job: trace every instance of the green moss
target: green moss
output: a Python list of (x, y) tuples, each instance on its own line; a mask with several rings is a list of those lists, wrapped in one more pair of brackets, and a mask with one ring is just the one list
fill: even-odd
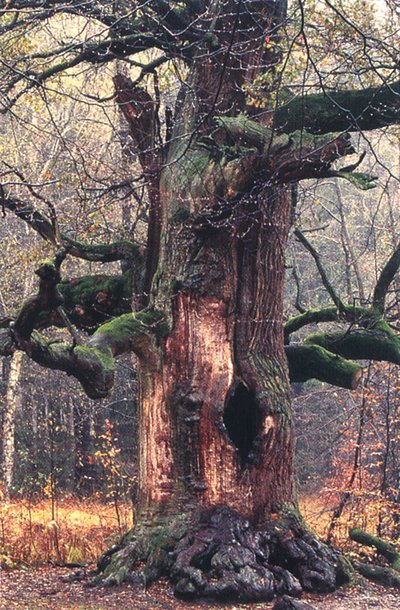
[(398, 573), (394, 570), (389, 568), (385, 568), (375, 565), (368, 564), (355, 562), (355, 566), (358, 572), (363, 576), (375, 582), (377, 582), (386, 586), (392, 587), (400, 589), (400, 577)]
[(77, 357), (82, 356), (88, 364), (91, 360), (96, 366), (100, 365), (104, 372), (112, 372), (114, 369), (114, 360), (112, 352), (110, 348), (101, 349), (96, 347), (79, 345), (74, 347), (74, 353)]
[(375, 175), (365, 173), (357, 172), (348, 172), (339, 170), (334, 174), (338, 177), (343, 178), (351, 183), (361, 190), (368, 190), (372, 189), (376, 187), (376, 181), (379, 177)]
[(129, 271), (121, 275), (116, 276), (98, 275), (93, 275), (83, 276), (76, 279), (64, 280), (57, 286), (64, 298), (64, 306), (71, 311), (76, 305), (82, 305), (85, 309), (90, 308), (96, 303), (99, 293), (104, 293), (109, 301), (116, 305), (124, 299), (127, 301), (127, 307), (129, 307), (132, 288), (131, 274)]
[(51, 268), (56, 269), (55, 262), (54, 264), (54, 259), (50, 258), (47, 258), (39, 262), (38, 268), (46, 267), (50, 267)]
[(175, 211), (181, 208), (187, 208), (191, 212), (198, 210), (200, 199), (209, 200), (210, 194), (205, 185), (210, 169), (210, 165), (214, 165), (211, 159), (211, 152), (205, 147), (194, 144), (188, 148), (188, 144), (187, 140), (183, 140), (180, 144), (176, 152), (176, 161), (163, 171), (161, 188), (168, 190), (169, 194), (169, 205), (170, 217), (173, 217)]
[(305, 344), (309, 344), (318, 345), (328, 350), (345, 358), (384, 361), (392, 362), (395, 364), (400, 364), (400, 338), (392, 332), (388, 333), (385, 329), (386, 324), (383, 322), (376, 325), (371, 329), (338, 332), (334, 333), (315, 333), (306, 338)]
[[(314, 149), (319, 148), (335, 139), (336, 135), (332, 133), (328, 133), (322, 136), (315, 135), (301, 130), (291, 132), (289, 136), (291, 143), (291, 147), (295, 149)], [(275, 145), (275, 138), (274, 143)]]
[(400, 554), (394, 546), (380, 538), (376, 536), (371, 535), (359, 528), (352, 528), (349, 533), (351, 539), (363, 545), (364, 545), (376, 548), (379, 554), (383, 555), (389, 562), (392, 568), (400, 572)]
[(109, 335), (112, 339), (113, 343), (120, 343), (125, 345), (129, 340), (129, 336), (138, 333), (142, 333), (150, 330), (156, 338), (163, 338), (167, 336), (170, 331), (164, 321), (164, 317), (161, 313), (148, 308), (137, 313), (130, 313), (124, 314), (99, 327), (93, 336), (93, 341), (98, 336)]
[[(288, 359), (290, 380), (293, 382), (302, 382), (312, 379), (317, 379), (324, 382), (350, 389), (354, 389), (359, 380), (362, 367), (357, 363), (346, 359), (331, 351), (325, 346), (308, 342), (301, 345), (289, 346), (286, 347), (286, 354)], [(311, 340), (314, 335), (309, 338)]]
[(273, 134), (272, 130), (250, 119), (245, 114), (240, 114), (235, 117), (219, 117), (216, 121), (217, 125), (223, 128), (229, 135), (233, 142), (236, 142), (240, 138), (243, 143), (261, 148), (269, 146)]
[(291, 133), (299, 129), (304, 129), (312, 133), (323, 133), (340, 132), (348, 130), (367, 130), (399, 122), (400, 112), (399, 94), (400, 90), (400, 80), (385, 86), (372, 87), (361, 90), (349, 90), (329, 92), (329, 97), (324, 93), (296, 97), (289, 102), (280, 106), (275, 113), (274, 118), (276, 127), (286, 133)]
[(133, 259), (140, 263), (142, 257), (140, 253), (140, 249), (138, 245), (126, 239), (119, 240), (110, 244), (99, 244), (95, 243), (91, 244), (85, 244), (71, 238), (67, 235), (62, 234), (62, 239), (69, 244), (71, 250), (79, 252), (79, 256), (87, 260), (110, 262), (123, 259)]
[(310, 309), (303, 313), (289, 319), (284, 326), (286, 341), (291, 334), (297, 331), (301, 328), (309, 324), (330, 322), (343, 319), (349, 322), (363, 324), (371, 323), (376, 323), (377, 318), (380, 318), (379, 314), (372, 309), (353, 305), (345, 305), (344, 312), (339, 312), (336, 306), (332, 306)]

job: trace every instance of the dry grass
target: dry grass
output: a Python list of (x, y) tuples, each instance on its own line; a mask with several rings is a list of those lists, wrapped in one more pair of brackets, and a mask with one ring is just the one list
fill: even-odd
[(85, 564), (93, 562), (114, 541), (115, 537), (132, 526), (132, 513), (130, 505), (120, 505), (120, 521), (123, 514), (122, 524), (120, 528), (114, 505), (91, 500), (82, 501), (74, 498), (59, 501), (52, 507), (51, 500), (46, 499), (34, 504), (27, 501), (0, 501), (0, 568), (28, 565), (79, 563)]
[[(46, 564), (63, 565), (70, 563), (88, 564), (92, 562), (123, 533), (132, 526), (132, 511), (129, 503), (119, 503), (118, 516), (113, 503), (105, 503), (94, 500), (81, 500), (75, 498), (60, 500), (53, 508), (50, 498), (36, 503), (25, 501), (0, 501), (0, 568), (10, 568), (24, 565), (37, 566)], [(344, 511), (336, 526), (333, 541), (334, 546), (351, 553), (357, 553), (361, 547), (349, 540), (348, 532), (350, 527), (357, 526), (375, 534), (380, 512), (382, 516), (382, 506), (364, 492), (362, 496), (354, 495)], [(301, 511), (307, 523), (322, 539), (326, 537), (333, 509), (338, 501), (337, 495), (330, 496), (325, 492), (320, 495), (303, 496), (300, 505)], [(390, 509), (388, 516), (392, 521), (393, 513)]]

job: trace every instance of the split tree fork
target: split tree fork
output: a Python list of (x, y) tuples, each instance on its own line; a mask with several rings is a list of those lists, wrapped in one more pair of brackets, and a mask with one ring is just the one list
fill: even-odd
[[(304, 381), (313, 377), (348, 388), (356, 388), (363, 369), (355, 360), (374, 359), (400, 363), (400, 338), (384, 319), (386, 294), (400, 263), (399, 248), (391, 255), (379, 278), (371, 307), (357, 307), (341, 302), (312, 246), (300, 231), (296, 235), (314, 258), (333, 306), (303, 312), (284, 324), (282, 313), (285, 249), (292, 216), (292, 186), (302, 179), (338, 176), (368, 189), (374, 178), (356, 171), (357, 163), (337, 170), (335, 162), (354, 152), (350, 132), (399, 122), (400, 112), (399, 82), (364, 90), (302, 96), (269, 111), (267, 123), (248, 113), (244, 88), (277, 61), (265, 41), (266, 32), (274, 37), (285, 17), (285, 2), (243, 1), (168, 3), (157, 0), (125, 16), (94, 5), (70, 3), (64, 7), (70, 13), (87, 14), (110, 27), (110, 36), (104, 41), (71, 47), (62, 61), (29, 76), (25, 89), (40, 84), (58, 72), (85, 62), (103, 63), (156, 47), (163, 52), (158, 65), (174, 56), (186, 62), (189, 69), (163, 142), (159, 125), (160, 104), (140, 84), (120, 75), (115, 78), (115, 99), (128, 122), (148, 191), (149, 216), (147, 249), (128, 241), (105, 245), (82, 244), (61, 233), (52, 219), (40, 214), (33, 205), (2, 191), (2, 204), (55, 245), (58, 254), (38, 267), (39, 292), (23, 304), (17, 315), (3, 320), (0, 337), (3, 355), (20, 348), (39, 364), (75, 375), (91, 398), (105, 397), (112, 386), (114, 357), (132, 350), (139, 358), (140, 382), (139, 433), (139, 478), (135, 529), (99, 561), (99, 581), (114, 583), (136, 576), (147, 582), (166, 573), (180, 595), (266, 600), (278, 594), (300, 595), (302, 590), (329, 591), (348, 579), (348, 570), (339, 555), (316, 540), (298, 516), (293, 488), (293, 436), (289, 380)], [(128, 260), (131, 271), (123, 275), (61, 279), (62, 259), (71, 255), (94, 261)], [(70, 323), (89, 329), (95, 322), (99, 327), (84, 344), (51, 343), (40, 334), (41, 327)], [(334, 321), (342, 324), (343, 332), (313, 334), (300, 343), (290, 343), (295, 332), (309, 325)], [(23, 92), (21, 72), (14, 69), (9, 88), (9, 107)], [(38, 19), (60, 9), (56, 0), (37, 5)], [(139, 294), (140, 309), (126, 312), (126, 293)], [(33, 1), (15, 0), (13, 9), (36, 6)], [(143, 74), (158, 66), (143, 66)]]

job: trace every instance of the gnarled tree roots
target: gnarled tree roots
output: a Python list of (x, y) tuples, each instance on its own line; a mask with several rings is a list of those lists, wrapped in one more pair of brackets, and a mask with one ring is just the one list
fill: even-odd
[(234, 599), (245, 601), (267, 601), (284, 594), (299, 598), (303, 591), (328, 592), (349, 581), (351, 570), (339, 554), (317, 540), (292, 512), (273, 521), (261, 530), (253, 528), (247, 520), (232, 510), (223, 507), (202, 511), (190, 520), (183, 517), (172, 522), (149, 526), (140, 525), (118, 545), (103, 555), (99, 562), (99, 573), (94, 582), (108, 585), (117, 584), (125, 580), (140, 582), (145, 585), (163, 574), (173, 582), (175, 594), (185, 598), (204, 597), (223, 600)]

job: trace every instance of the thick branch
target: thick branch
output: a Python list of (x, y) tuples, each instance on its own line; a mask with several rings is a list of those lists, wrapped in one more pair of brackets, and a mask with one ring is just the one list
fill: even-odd
[(386, 297), (389, 287), (398, 271), (400, 267), (400, 242), (386, 263), (380, 275), (376, 284), (373, 296), (373, 307), (382, 313), (384, 312), (385, 302)]
[[(238, 201), (240, 197), (251, 191), (254, 185), (261, 182), (276, 183), (293, 183), (303, 179), (314, 177), (320, 178), (338, 174), (331, 167), (332, 163), (340, 157), (355, 152), (347, 134), (335, 137), (316, 137), (305, 134), (295, 133), (289, 136), (276, 134), (271, 130), (243, 116), (218, 118), (213, 137), (199, 138), (196, 146), (192, 146), (188, 153), (179, 158), (181, 196), (182, 200), (193, 201), (192, 209), (202, 216), (195, 221), (201, 223), (215, 216), (216, 212), (229, 213), (230, 203)], [(205, 201), (205, 206), (199, 209), (199, 202)]]
[[(351, 360), (371, 360), (384, 361), (400, 364), (400, 338), (380, 316), (374, 309), (345, 305), (342, 311), (333, 306), (320, 309), (313, 309), (292, 318), (285, 324), (285, 343), (289, 343), (290, 335), (309, 324), (314, 324), (338, 321), (350, 323), (349, 328), (343, 332), (321, 333), (310, 334), (301, 345), (286, 345), (285, 349), (288, 357), (291, 381), (303, 381), (314, 378), (348, 388), (356, 387), (361, 374), (361, 366)], [(351, 378), (352, 369), (355, 374), (353, 387)], [(318, 349), (314, 352), (314, 348), (322, 348), (322, 353)], [(312, 348), (308, 352), (306, 348)], [(339, 361), (334, 359), (340, 357)]]
[(307, 325), (314, 324), (332, 322), (340, 320), (345, 320), (351, 323), (356, 323), (364, 327), (369, 324), (376, 322), (377, 318), (376, 312), (370, 309), (353, 305), (344, 305), (344, 309), (339, 312), (337, 306), (330, 306), (319, 309), (310, 309), (305, 312), (291, 318), (287, 321), (284, 328), (285, 334), (285, 341), (288, 342), (290, 335)]
[[(288, 135), (279, 134), (274, 130), (249, 119), (244, 114), (236, 117), (224, 117), (217, 120), (218, 129), (215, 135), (216, 140), (221, 140), (221, 133), (235, 149), (242, 147), (254, 147), (260, 152), (259, 166), (254, 168), (265, 170), (270, 175), (272, 180), (283, 183), (292, 182), (297, 182), (304, 179), (330, 177), (334, 176), (343, 177), (354, 182), (351, 172), (336, 171), (331, 168), (333, 162), (344, 156), (355, 152), (348, 134), (337, 135), (329, 134), (322, 136), (316, 136), (296, 130)], [(358, 175), (357, 183), (361, 182)]]
[[(35, 321), (35, 329), (40, 330), (51, 326), (64, 327), (71, 324), (91, 335), (98, 327), (113, 318), (120, 315), (131, 311), (132, 289), (132, 275), (130, 271), (123, 274), (114, 276), (102, 275), (91, 275), (68, 279), (63, 279), (56, 287), (60, 297), (61, 308), (41, 310)], [(10, 315), (0, 320), (0, 328), (7, 328), (10, 323), (14, 323), (18, 314)]]
[(113, 385), (114, 377), (114, 357), (128, 351), (132, 351), (145, 360), (149, 366), (154, 365), (154, 353), (157, 347), (154, 340), (158, 333), (162, 334), (163, 325), (160, 316), (154, 315), (150, 312), (140, 312), (136, 314), (125, 314), (99, 328), (86, 345), (71, 346), (64, 343), (53, 342), (44, 338), (39, 332), (33, 331), (29, 339), (16, 338), (13, 329), (1, 329), (0, 334), (0, 355), (10, 355), (16, 348), (23, 351), (33, 360), (43, 367), (62, 371), (75, 377), (80, 383), (88, 396), (95, 399), (107, 396)]
[(57, 287), (60, 280), (60, 276), (59, 267), (50, 260), (43, 262), (35, 272), (40, 278), (38, 294), (27, 299), (21, 308), (12, 327), (17, 343), (22, 343), (30, 338), (41, 312), (57, 310), (59, 306), (63, 303), (63, 298)]
[(367, 130), (377, 129), (392, 124), (398, 124), (400, 120), (400, 80), (388, 85), (384, 85), (357, 90), (349, 90), (300, 96), (277, 109), (274, 116), (274, 123), (276, 128), (283, 132), (288, 133), (303, 129), (311, 133), (319, 134), (337, 132)]
[(122, 260), (129, 260), (134, 261), (138, 266), (142, 265), (143, 259), (140, 246), (129, 240), (120, 240), (107, 244), (100, 244), (96, 243), (88, 244), (74, 240), (65, 234), (61, 234), (62, 241), (64, 246), (71, 255), (88, 261), (97, 262), (112, 262)]
[[(110, 276), (104, 275), (91, 275), (62, 280), (57, 287), (63, 298), (63, 309), (72, 323), (79, 328), (85, 330), (91, 334), (102, 324), (114, 317), (131, 311), (132, 285), (132, 275), (129, 271), (121, 275)], [(65, 323), (58, 310), (51, 312), (42, 312), (36, 323), (37, 330), (52, 325), (64, 327)]]
[(290, 380), (292, 382), (304, 382), (310, 379), (317, 379), (324, 382), (349, 389), (356, 389), (362, 375), (362, 368), (359, 364), (343, 358), (317, 345), (306, 344), (285, 346), (285, 351), (288, 359)]
[[(364, 156), (356, 163), (341, 169), (333, 169), (332, 164), (338, 159), (354, 152), (349, 133), (338, 134), (313, 135), (303, 131), (294, 131), (288, 135), (279, 133), (252, 120), (243, 115), (232, 117), (218, 118), (217, 123), (230, 140), (232, 146), (236, 149), (242, 145), (255, 147), (260, 153), (258, 165), (254, 169), (261, 169), (266, 171), (272, 181), (284, 183), (295, 183), (303, 179), (335, 177), (347, 180), (362, 190), (367, 190), (375, 187), (376, 176), (365, 173), (353, 171), (358, 167)], [(221, 137), (217, 130), (216, 138)]]
[(356, 570), (363, 576), (368, 579), (378, 583), (386, 586), (395, 588), (400, 589), (400, 575), (396, 571), (392, 569), (370, 564), (358, 562), (354, 561), (353, 564)]
[(400, 365), (400, 336), (393, 332), (389, 326), (381, 319), (372, 329), (349, 330), (344, 332), (326, 333), (316, 333), (307, 337), (306, 344), (318, 345), (333, 353), (340, 355), (345, 358), (354, 359), (384, 361)]
[(39, 292), (24, 303), (15, 322), (0, 331), (0, 354), (9, 356), (16, 348), (24, 351), (32, 359), (42, 366), (63, 371), (79, 380), (87, 394), (92, 398), (106, 397), (113, 383), (114, 365), (114, 357), (128, 351), (134, 351), (140, 358), (145, 359), (147, 366), (154, 366), (154, 355), (156, 351), (156, 338), (164, 336), (167, 330), (160, 314), (152, 311), (142, 311), (135, 315), (131, 313), (125, 314), (101, 326), (91, 338), (86, 346), (72, 346), (47, 340), (34, 329), (44, 311), (54, 312), (59, 307), (63, 300), (56, 286), (60, 279), (58, 265), (46, 260), (36, 272), (40, 278)]
[(160, 146), (160, 135), (157, 105), (147, 91), (135, 85), (132, 80), (121, 74), (117, 74), (114, 79), (117, 102), (129, 125), (131, 135), (135, 144), (146, 181), (149, 201), (149, 218), (147, 240), (147, 255), (143, 294), (146, 298), (142, 304), (146, 304), (150, 291), (152, 280), (158, 264), (161, 240), (162, 210), (160, 195), (160, 170), (162, 158), (162, 152)]
[(132, 80), (122, 74), (118, 74), (113, 78), (116, 94), (116, 99), (118, 106), (125, 117), (129, 125), (131, 134), (139, 154), (139, 158), (143, 169), (146, 172), (156, 171), (157, 157), (157, 152), (155, 149), (157, 132), (156, 109), (156, 105), (153, 99), (146, 90), (134, 84)]

